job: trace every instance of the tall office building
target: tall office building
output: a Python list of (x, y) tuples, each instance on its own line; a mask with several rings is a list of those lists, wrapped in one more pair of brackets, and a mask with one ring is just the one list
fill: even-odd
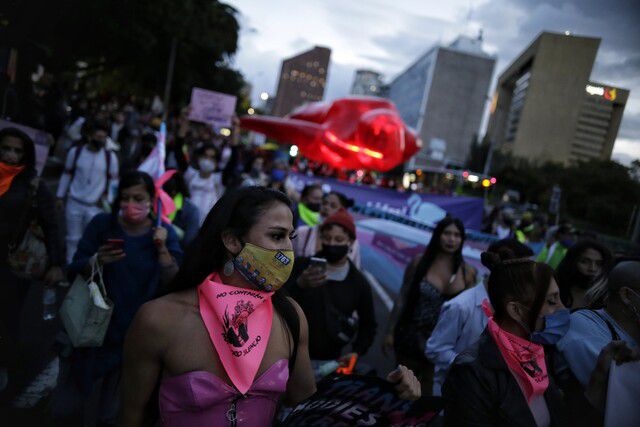
[(544, 32), (538, 36), (512, 64), (500, 75), (491, 108), (491, 114), (486, 134), (497, 149), (534, 162), (556, 161), (567, 164), (577, 160), (586, 160), (594, 158), (610, 159), (629, 91), (589, 80), (600, 42), (600, 38), (582, 37)]
[(354, 95), (371, 96), (381, 96), (384, 85), (382, 81), (382, 76), (378, 73), (370, 70), (360, 69), (356, 71), (350, 94)]
[(466, 161), (470, 147), (480, 127), (483, 112), (488, 99), (489, 87), (496, 59), (483, 51), (481, 36), (475, 39), (461, 36), (448, 46), (437, 45), (432, 48), (393, 80), (389, 86), (388, 98), (395, 103), (405, 123), (416, 130), (423, 142), (423, 149), (405, 165), (405, 169), (417, 169), (433, 164), (462, 166)]
[(323, 99), (331, 50), (325, 47), (316, 46), (312, 49), (284, 60), (282, 64), (276, 96), (271, 114), (278, 116), (284, 116), (305, 103), (319, 101)]

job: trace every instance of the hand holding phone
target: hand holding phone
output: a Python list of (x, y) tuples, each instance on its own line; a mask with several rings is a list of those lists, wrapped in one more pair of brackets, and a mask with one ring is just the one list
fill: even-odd
[(298, 278), (297, 283), (301, 288), (311, 288), (323, 285), (326, 281), (326, 275), (327, 263), (326, 259), (311, 257), (309, 265)]
[(107, 244), (111, 246), (115, 249), (122, 249), (124, 245), (124, 239), (107, 239)]
[(125, 254), (123, 250), (124, 244), (124, 239), (107, 239), (104, 245), (99, 248), (97, 254), (98, 260), (102, 265), (107, 264), (118, 261), (124, 258)]
[(323, 258), (314, 257), (310, 257), (310, 267), (316, 269), (320, 272), (324, 274), (326, 274), (327, 266), (327, 260)]

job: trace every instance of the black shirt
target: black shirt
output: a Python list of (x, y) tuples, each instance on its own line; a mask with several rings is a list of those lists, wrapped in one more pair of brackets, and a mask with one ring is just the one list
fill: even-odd
[(360, 355), (366, 354), (374, 339), (377, 325), (375, 319), (372, 295), (370, 285), (360, 271), (349, 260), (349, 272), (343, 281), (330, 280), (320, 287), (305, 289), (300, 288), (296, 283), (298, 278), (309, 265), (309, 258), (296, 258), (293, 271), (289, 280), (285, 285), (290, 294), (300, 305), (307, 317), (309, 328), (309, 349), (311, 359), (325, 360), (338, 358), (342, 355), (344, 346), (337, 343), (327, 325), (327, 302), (331, 304), (346, 317), (351, 317), (354, 311), (358, 314), (358, 330), (355, 338), (352, 342), (353, 350)]

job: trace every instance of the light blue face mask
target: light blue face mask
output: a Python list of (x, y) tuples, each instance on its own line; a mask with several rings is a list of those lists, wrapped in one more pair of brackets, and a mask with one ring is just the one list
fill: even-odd
[[(570, 326), (570, 309), (563, 308), (549, 315), (545, 315), (543, 318), (544, 322), (544, 329), (540, 331), (531, 331), (529, 327), (523, 322), (517, 321), (529, 335), (529, 340), (532, 342), (543, 345), (554, 345), (563, 338), (568, 331)], [(528, 307), (521, 305), (524, 309), (529, 310)]]
[(563, 338), (570, 328), (570, 310), (565, 308), (543, 317), (544, 321), (544, 329), (540, 331), (531, 332), (530, 339), (533, 342), (544, 345), (554, 345)]

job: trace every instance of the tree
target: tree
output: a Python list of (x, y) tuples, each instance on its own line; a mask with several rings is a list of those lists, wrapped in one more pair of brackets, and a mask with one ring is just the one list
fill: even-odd
[(15, 0), (7, 15), (8, 24), (5, 30), (10, 46), (18, 49), (19, 54), (32, 58), (28, 64), (20, 63), (21, 73), (29, 76), (36, 64), (42, 64), (59, 78), (74, 79), (80, 74), (85, 79), (99, 77), (99, 88), (102, 92), (147, 96), (162, 94), (172, 38), (177, 38), (178, 46), (172, 94), (173, 99), (182, 102), (187, 101), (192, 85), (238, 95), (243, 83), (241, 74), (229, 68), (229, 58), (237, 50), (238, 32), (237, 11), (232, 7), (214, 0), (77, 0), (57, 1), (35, 0)]
[(548, 207), (553, 185), (558, 184), (562, 188), (561, 215), (600, 232), (624, 236), (635, 204), (640, 200), (640, 183), (632, 179), (630, 169), (613, 161), (593, 160), (586, 162), (579, 162), (567, 167), (561, 164), (548, 162), (540, 165), (535, 165), (521, 159), (515, 159), (500, 153), (496, 172), (499, 187), (503, 189), (514, 189), (520, 192), (524, 201), (537, 204), (544, 210)]

